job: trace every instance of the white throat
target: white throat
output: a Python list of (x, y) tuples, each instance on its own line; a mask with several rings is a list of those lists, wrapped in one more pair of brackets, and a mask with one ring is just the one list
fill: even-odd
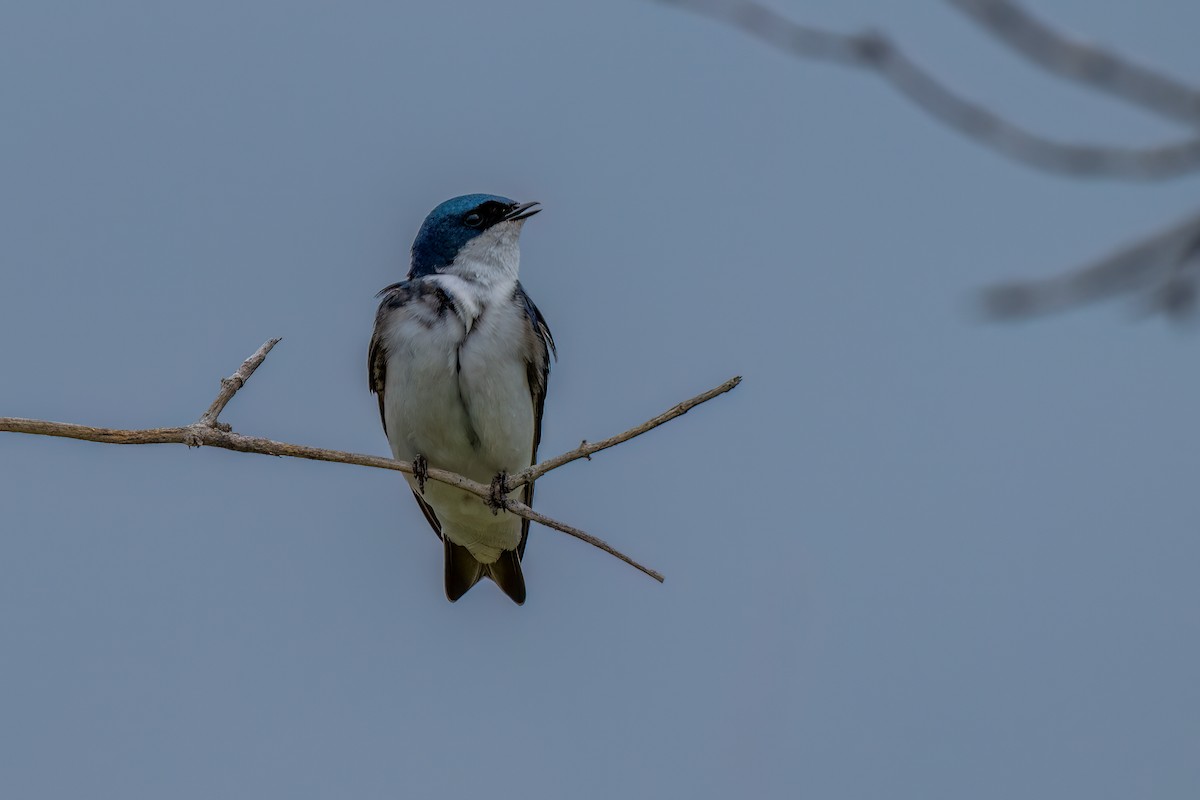
[(524, 221), (500, 222), (476, 237), (459, 251), (453, 263), (434, 276), (435, 280), (450, 292), (455, 299), (459, 315), (468, 331), (486, 307), (494, 302), (507, 300), (511, 295), (518, 279), (520, 255), (519, 236)]
[(477, 236), (460, 250), (453, 263), (443, 269), (442, 274), (454, 276), (487, 288), (497, 284), (511, 286), (518, 278), (520, 256), (519, 239), (523, 221), (498, 223)]

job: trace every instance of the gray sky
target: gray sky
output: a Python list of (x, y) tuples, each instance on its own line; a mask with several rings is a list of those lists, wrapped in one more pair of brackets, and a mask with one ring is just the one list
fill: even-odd
[[(525, 562), (530, 602), (517, 609), (488, 584), (451, 606), (442, 597), (440, 548), (395, 473), (168, 446), (125, 448), (11, 435), (0, 436), (0, 790), (7, 798), (432, 797), (1193, 798), (1200, 787), (1200, 512), (1196, 337), (1120, 303), (1015, 327), (982, 323), (972, 309), (973, 292), (992, 281), (1051, 274), (1182, 216), (1195, 205), (1196, 178), (1156, 186), (1067, 181), (1017, 168), (932, 123), (869, 76), (790, 60), (729, 29), (647, 2), (564, 3), (62, 2), (15, 0), (0, 11), (0, 249), (5, 267), (0, 302), (0, 414), (132, 427), (184, 424), (204, 411), (224, 376), (270, 335), (285, 339), (223, 416), (241, 432), (353, 451), (388, 453), (364, 371), (377, 289), (401, 277), (419, 221), (440, 200), (470, 191), (544, 202), (523, 236), (523, 281), (548, 318), (560, 348), (545, 415), (544, 456), (620, 430), (736, 373), (742, 387), (661, 430), (539, 482), (538, 507), (601, 536), (667, 574), (664, 586), (557, 532), (534, 530)], [(1180, 136), (1153, 118), (1040, 76), (937, 2), (777, 2), (800, 19), (844, 29), (887, 28), (954, 84), (1045, 133), (1140, 144)], [(1189, 78), (1200, 78), (1200, 6), (1180, 0), (1121, 4), (1058, 0), (1038, 4), (1048, 18)]]

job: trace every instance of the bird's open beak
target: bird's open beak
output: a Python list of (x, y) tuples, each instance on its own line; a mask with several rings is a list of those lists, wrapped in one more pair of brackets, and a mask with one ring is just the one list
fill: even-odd
[(503, 217), (504, 221), (513, 221), (522, 220), (532, 216), (538, 213), (542, 210), (538, 202), (532, 201), (533, 202), (518, 203), (511, 206), (510, 211)]

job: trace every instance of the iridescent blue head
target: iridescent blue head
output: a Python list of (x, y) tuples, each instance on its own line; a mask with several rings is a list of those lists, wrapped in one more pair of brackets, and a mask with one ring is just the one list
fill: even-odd
[(452, 264), (460, 250), (481, 234), (499, 224), (523, 220), (541, 211), (536, 202), (521, 203), (499, 196), (484, 194), (471, 194), (453, 198), (438, 205), (425, 219), (412, 246), (412, 258), (409, 277), (414, 278), (435, 273)]

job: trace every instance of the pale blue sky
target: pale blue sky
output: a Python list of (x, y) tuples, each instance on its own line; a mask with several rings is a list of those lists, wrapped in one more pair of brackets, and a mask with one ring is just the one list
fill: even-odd
[[(270, 335), (285, 339), (223, 416), (240, 431), (308, 444), (387, 454), (364, 368), (377, 290), (405, 273), (409, 243), (427, 210), (456, 193), (489, 192), (546, 204), (523, 236), (523, 281), (548, 318), (560, 348), (546, 407), (545, 456), (619, 430), (734, 374), (746, 375), (739, 390), (630, 445), (556, 472), (539, 484), (538, 507), (596, 533), (667, 574), (664, 586), (556, 532), (534, 530), (525, 563), (530, 602), (518, 609), (487, 585), (452, 606), (441, 595), (441, 550), (395, 473), (170, 446), (126, 448), (8, 435), (0, 438), (0, 790), (9, 798), (418, 797), (1194, 798), (1200, 790), (1200, 514), (1196, 336), (1118, 303), (1016, 327), (981, 323), (972, 306), (975, 290), (996, 280), (1053, 274), (1194, 209), (1197, 178), (1153, 186), (1060, 180), (1010, 164), (932, 123), (868, 75), (794, 61), (733, 31), (652, 3), (105, 2), (10, 0), (0, 13), (1, 414), (130, 427), (185, 424), (206, 409), (222, 377)], [(778, 2), (799, 19), (847, 30), (885, 28), (951, 83), (1030, 125), (1059, 136), (1141, 144), (1181, 135), (1175, 128), (1025, 67), (939, 2)], [(1200, 81), (1200, 6), (1180, 0), (1120, 4), (1049, 0), (1038, 7), (1068, 28)]]

